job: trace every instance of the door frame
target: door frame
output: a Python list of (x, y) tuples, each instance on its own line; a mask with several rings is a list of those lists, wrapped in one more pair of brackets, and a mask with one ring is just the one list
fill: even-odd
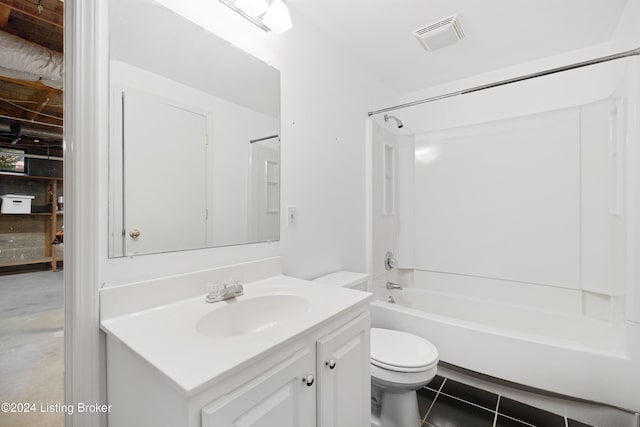
[[(108, 70), (108, 2), (96, 0), (71, 0), (65, 2), (64, 31), (64, 55), (66, 68), (64, 97), (65, 111), (64, 143), (65, 213), (65, 240), (64, 297), (65, 309), (65, 403), (77, 409), (77, 403), (105, 402), (106, 397), (104, 377), (101, 367), (104, 361), (99, 329), (99, 312), (98, 299), (101, 242), (100, 209), (100, 179), (99, 156), (108, 142), (108, 130), (106, 126), (108, 117)], [(66, 414), (66, 427), (79, 426), (95, 427), (106, 424), (106, 417), (98, 414), (80, 414), (75, 409), (72, 415)]]

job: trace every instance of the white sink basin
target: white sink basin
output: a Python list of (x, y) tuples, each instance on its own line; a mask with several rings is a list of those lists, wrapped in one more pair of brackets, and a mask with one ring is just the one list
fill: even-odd
[(310, 301), (300, 296), (277, 294), (249, 298), (243, 297), (226, 301), (213, 303), (214, 310), (203, 316), (196, 324), (196, 329), (199, 333), (213, 337), (228, 337), (248, 335), (268, 331), (287, 322), (294, 322), (296, 318), (310, 309)]

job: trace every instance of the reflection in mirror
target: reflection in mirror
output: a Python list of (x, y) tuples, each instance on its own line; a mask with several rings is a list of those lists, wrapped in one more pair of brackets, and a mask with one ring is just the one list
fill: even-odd
[(150, 0), (110, 0), (110, 186), (109, 211), (110, 257), (126, 256), (279, 240), (280, 216), (280, 78), (279, 71)]
[(265, 241), (278, 240), (279, 236), (280, 177), (280, 142), (277, 134), (251, 141), (250, 182), (249, 186), (250, 190), (249, 227), (250, 239), (254, 241)]

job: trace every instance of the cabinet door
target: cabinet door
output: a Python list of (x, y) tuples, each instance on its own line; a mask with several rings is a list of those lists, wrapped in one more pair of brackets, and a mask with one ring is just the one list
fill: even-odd
[(361, 315), (337, 330), (323, 337), (317, 342), (318, 402), (318, 427), (370, 427), (370, 392), (370, 317), (368, 312)]
[(316, 383), (308, 385), (304, 377), (311, 375), (315, 378), (315, 355), (308, 349), (303, 349), (239, 388), (208, 405), (202, 411), (202, 427), (315, 427), (316, 407)]

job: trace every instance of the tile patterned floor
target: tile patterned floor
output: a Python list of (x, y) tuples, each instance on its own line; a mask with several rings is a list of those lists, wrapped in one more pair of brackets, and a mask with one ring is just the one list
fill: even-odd
[(436, 376), (426, 387), (418, 391), (418, 401), (424, 427), (592, 427), (577, 421), (533, 407), (499, 395), (440, 376)]

